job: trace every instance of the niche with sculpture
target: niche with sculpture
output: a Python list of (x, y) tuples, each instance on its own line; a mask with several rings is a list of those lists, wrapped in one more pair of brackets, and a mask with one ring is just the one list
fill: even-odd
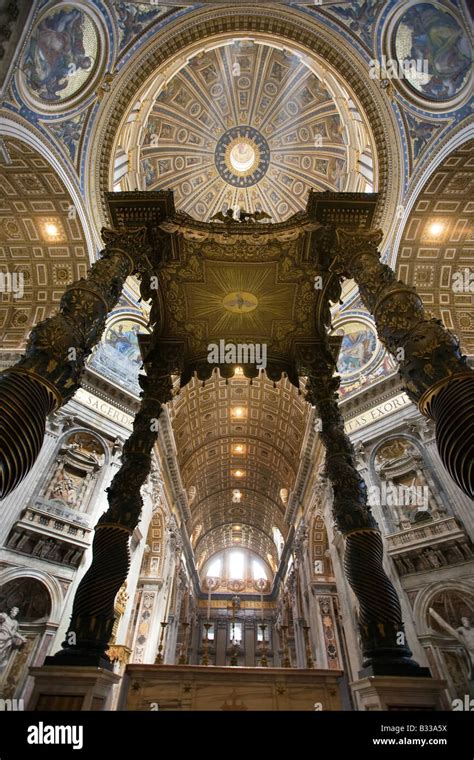
[(44, 491), (44, 498), (57, 502), (79, 511), (86, 512), (88, 508), (101, 469), (105, 459), (105, 450), (99, 439), (94, 435), (86, 431), (77, 431), (70, 434), (62, 443), (59, 449), (53, 473)]
[(391, 521), (395, 530), (406, 530), (425, 521), (430, 521), (444, 515), (443, 507), (436, 497), (436, 489), (427, 470), (422, 454), (410, 440), (402, 437), (398, 437), (383, 443), (377, 449), (374, 460), (374, 466), (380, 480), (380, 487), (374, 496), (381, 506), (388, 508)]
[(13, 698), (20, 690), (28, 674), (28, 669), (37, 647), (38, 640), (43, 634), (51, 612), (51, 598), (44, 584), (34, 578), (26, 577), (13, 579), (0, 587), (0, 697), (5, 698)]
[(444, 661), (446, 673), (451, 681), (455, 697), (463, 698), (465, 694), (469, 694), (474, 681), (474, 596), (454, 590), (449, 590), (437, 594), (433, 599), (428, 609), (427, 616), (428, 624), (435, 634), (433, 641), (442, 662)]

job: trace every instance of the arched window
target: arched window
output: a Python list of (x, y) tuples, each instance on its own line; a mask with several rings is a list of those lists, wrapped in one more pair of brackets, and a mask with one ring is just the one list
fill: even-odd
[[(243, 584), (242, 589), (247, 582), (253, 587), (254, 582), (260, 579), (265, 579), (268, 583), (272, 577), (272, 570), (271, 565), (267, 564), (264, 558), (246, 548), (230, 547), (215, 554), (207, 560), (202, 569), (201, 576), (205, 587), (205, 579), (209, 577), (218, 578), (226, 582)], [(231, 589), (235, 592), (237, 588)]]
[(222, 572), (222, 558), (218, 557), (212, 561), (208, 566), (207, 571), (207, 576), (214, 577), (220, 577)]
[(267, 574), (263, 563), (253, 558), (252, 563), (252, 576), (255, 581), (261, 578), (267, 579)]
[(240, 551), (232, 551), (229, 555), (229, 575), (231, 579), (240, 580), (244, 578), (244, 554)]

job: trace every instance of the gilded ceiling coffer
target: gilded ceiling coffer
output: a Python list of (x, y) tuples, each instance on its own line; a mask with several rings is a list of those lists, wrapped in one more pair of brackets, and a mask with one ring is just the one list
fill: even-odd
[(92, 665), (111, 668), (111, 664), (106, 654), (111, 637), (114, 620), (114, 601), (117, 593), (127, 577), (130, 563), (129, 539), (140, 519), (143, 503), (140, 491), (150, 472), (152, 450), (158, 436), (159, 428), (157, 422), (165, 403), (171, 399), (172, 384), (171, 375), (180, 371), (181, 346), (172, 343), (162, 344), (154, 337), (144, 360), (147, 375), (139, 378), (142, 389), (140, 409), (135, 416), (132, 433), (124, 445), (122, 456), (122, 464), (107, 490), (109, 507), (99, 520), (95, 530), (92, 563), (79, 585), (75, 597), (71, 619), (62, 650), (52, 657), (48, 658), (46, 664)]
[(420, 667), (411, 657), (412, 653), (407, 644), (399, 599), (396, 591), (383, 566), (383, 546), (380, 531), (368, 505), (366, 484), (356, 469), (353, 446), (344, 429), (344, 422), (338, 406), (338, 389), (341, 378), (334, 376), (335, 362), (328, 340), (325, 346), (309, 342), (300, 344), (297, 361), (299, 374), (307, 377), (306, 395), (309, 402), (315, 406), (322, 424), (320, 435), (326, 451), (324, 476), (331, 482), (334, 496), (332, 509), (336, 525), (345, 539), (344, 569), (347, 579), (359, 602), (358, 621), (364, 660), (360, 678), (367, 675), (430, 676), (428, 669)]
[(130, 231), (115, 232), (102, 230), (105, 247), (99, 260), (92, 265), (86, 278), (82, 278), (70, 286), (62, 297), (58, 313), (35, 326), (30, 334), (25, 354), (17, 364), (0, 373), (0, 498), (7, 496), (29, 472), (36, 461), (43, 442), (47, 415), (69, 401), (79, 387), (86, 359), (103, 332), (108, 314), (118, 301), (126, 278), (144, 267), (148, 251), (144, 230), (137, 229)]
[(363, 303), (374, 317), (379, 338), (399, 363), (399, 372), (410, 400), (418, 404), (420, 412), (434, 420), (436, 427), (436, 441), (441, 460), (455, 482), (469, 497), (474, 498), (474, 374), (461, 351), (458, 338), (443, 326), (441, 320), (427, 317), (421, 298), (413, 288), (399, 281), (391, 268), (381, 262), (378, 247), (382, 238), (381, 232), (350, 232), (335, 228), (328, 230), (325, 245), (332, 249), (333, 260), (330, 268), (340, 276), (353, 278), (357, 283)]

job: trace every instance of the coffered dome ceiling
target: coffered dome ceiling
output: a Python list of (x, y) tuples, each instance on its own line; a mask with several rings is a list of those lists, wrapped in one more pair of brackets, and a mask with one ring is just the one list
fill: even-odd
[(281, 221), (306, 207), (308, 190), (370, 191), (374, 189), (373, 149), (370, 132), (350, 94), (335, 75), (320, 63), (288, 49), (283, 49), (255, 40), (233, 40), (195, 55), (173, 75), (154, 91), (153, 97), (145, 97), (135, 105), (119, 135), (115, 158), (114, 189), (173, 189), (177, 208), (204, 222), (225, 206), (267, 211), (275, 221)]
[(470, 140), (449, 154), (431, 175), (417, 197), (404, 229), (398, 249), (397, 275), (405, 282), (413, 284), (422, 298), (425, 306), (429, 310), (460, 338), (462, 348), (467, 354), (474, 355), (474, 321), (473, 302), (474, 285), (472, 273), (474, 230), (473, 217), (473, 202), (474, 182), (472, 170), (474, 166), (474, 140)]

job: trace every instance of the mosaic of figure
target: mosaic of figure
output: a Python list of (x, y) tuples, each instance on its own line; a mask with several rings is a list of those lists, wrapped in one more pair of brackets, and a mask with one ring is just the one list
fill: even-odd
[(433, 99), (450, 98), (457, 94), (467, 81), (472, 63), (472, 51), (468, 37), (454, 16), (431, 3), (420, 3), (407, 9), (400, 20), (395, 37), (395, 47), (398, 60), (428, 61), (428, 81), (418, 76), (416, 72), (408, 73), (408, 81), (416, 90)]
[(343, 338), (337, 367), (338, 371), (341, 375), (350, 374), (359, 371), (369, 363), (372, 358), (376, 348), (376, 337), (374, 331), (362, 322), (354, 321), (346, 323), (341, 329), (343, 333)]
[(114, 5), (117, 11), (117, 20), (121, 38), (121, 47), (125, 47), (141, 32), (144, 27), (154, 19), (166, 13), (170, 8), (166, 6), (158, 8), (154, 7), (150, 8), (149, 5), (124, 2), (119, 2)]
[(135, 394), (139, 393), (138, 375), (140, 366), (142, 362), (138, 340), (138, 336), (142, 329), (141, 325), (129, 319), (123, 319), (110, 325), (106, 331), (103, 340), (92, 357), (90, 363), (92, 367), (120, 385)]
[(353, 0), (342, 7), (336, 7), (331, 10), (343, 18), (349, 25), (350, 29), (361, 36), (364, 41), (370, 44), (371, 40), (371, 32), (379, 11), (383, 8), (384, 0)]
[(28, 86), (35, 95), (44, 101), (57, 102), (69, 97), (80, 89), (87, 80), (92, 72), (97, 54), (98, 36), (94, 24), (87, 14), (76, 7), (66, 6), (49, 14), (39, 22), (33, 32), (25, 55), (24, 70)]

